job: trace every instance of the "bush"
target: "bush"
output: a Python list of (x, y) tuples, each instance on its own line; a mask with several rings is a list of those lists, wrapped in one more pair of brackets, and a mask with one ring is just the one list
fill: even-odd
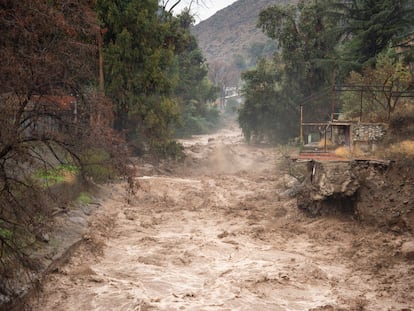
[(414, 110), (408, 110), (399, 112), (391, 117), (389, 127), (391, 134), (397, 138), (402, 139), (408, 139), (414, 137)]
[(102, 149), (94, 148), (85, 151), (80, 157), (82, 164), (82, 173), (86, 176), (92, 178), (94, 181), (99, 183), (104, 182), (115, 177), (118, 173), (111, 160), (111, 157), (109, 153)]
[(91, 198), (88, 193), (85, 192), (81, 192), (78, 197), (77, 200), (80, 204), (84, 204), (85, 205), (90, 203), (91, 202)]
[(153, 141), (151, 145), (153, 147), (151, 148), (154, 154), (155, 155), (162, 158), (170, 158), (178, 160), (181, 160), (185, 158), (184, 149), (183, 145), (174, 140), (170, 140), (166, 142)]
[(67, 182), (71, 181), (73, 177), (79, 173), (79, 167), (74, 165), (66, 164), (61, 164), (55, 167), (45, 168), (39, 170), (34, 173), (34, 178), (40, 181), (42, 187), (49, 187), (59, 183)]

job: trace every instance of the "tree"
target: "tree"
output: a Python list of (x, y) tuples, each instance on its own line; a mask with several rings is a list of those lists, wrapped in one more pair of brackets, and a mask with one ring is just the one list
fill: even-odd
[[(96, 82), (96, 33), (99, 29), (92, 3), (86, 0), (68, 1), (52, 1), (32, 0), (12, 1), (2, 0), (0, 4), (0, 26), (2, 33), (0, 40), (0, 129), (0, 277), (17, 270), (18, 263), (27, 267), (30, 261), (25, 252), (29, 246), (37, 241), (47, 223), (38, 219), (49, 219), (52, 203), (58, 199), (51, 196), (46, 185), (33, 175), (41, 169), (47, 170), (60, 163), (82, 166), (81, 158), (82, 148), (90, 135), (89, 121), (94, 115), (94, 102), (86, 95)], [(6, 278), (1, 278), (0, 293), (7, 292)], [(94, 141), (100, 141), (102, 137), (95, 137)]]
[(179, 34), (174, 32), (171, 14), (160, 9), (156, 0), (147, 0), (143, 1), (133, 0), (117, 1), (99, 0), (97, 5), (102, 27), (108, 29), (103, 38), (104, 44), (106, 87), (107, 94), (113, 99), (116, 114), (115, 123), (116, 129), (126, 131), (130, 140), (134, 140), (139, 151), (145, 149), (144, 144), (151, 144), (163, 141), (167, 142), (171, 135), (171, 126), (178, 117), (178, 105), (169, 97), (177, 77), (171, 77), (169, 70), (174, 58), (174, 52), (180, 43)]
[(375, 67), (376, 62), (376, 57), (382, 52), (387, 49), (390, 43), (396, 43), (400, 37), (413, 27), (414, 13), (414, 9), (411, 0), (391, 1), (393, 0), (352, 0), (343, 4), (344, 12), (345, 31), (348, 36), (348, 39), (344, 46), (342, 53), (342, 59), (344, 67), (359, 70), (367, 66)]
[(223, 107), (225, 103), (225, 96), (226, 88), (229, 86), (238, 84), (238, 76), (237, 71), (233, 68), (232, 64), (228, 64), (222, 61), (216, 61), (209, 64), (209, 69), (208, 74), (209, 78), (213, 83), (219, 90), (220, 94), (220, 105)]
[[(266, 9), (260, 13), (258, 25), (269, 37), (275, 40), (279, 48), (271, 63), (262, 62), (258, 69), (249, 72), (243, 76), (246, 82), (245, 94), (262, 92), (264, 100), (268, 101), (267, 106), (275, 108), (256, 110), (254, 97), (246, 101), (240, 112), (243, 130), (248, 134), (252, 129), (243, 128), (248, 125), (247, 118), (254, 118), (253, 123), (260, 124), (262, 119), (266, 118), (267, 129), (265, 133), (268, 138), (284, 141), (297, 135), (296, 126), (288, 126), (287, 122), (299, 123), (297, 112), (300, 105), (304, 104), (309, 117), (317, 120), (323, 119), (329, 115), (326, 110), (327, 104), (321, 100), (317, 102), (308, 100), (319, 94), (325, 92), (327, 88), (331, 88), (333, 80), (335, 47), (339, 34), (335, 31), (338, 21), (328, 12), (330, 1), (299, 1), (298, 5), (274, 6)], [(263, 83), (260, 73), (267, 77), (277, 77), (277, 93), (274, 93), (274, 81)], [(266, 67), (272, 68), (277, 72), (270, 74)], [(270, 126), (272, 117), (275, 126)], [(257, 111), (254, 113), (246, 113), (249, 111)]]
[(208, 80), (207, 77), (208, 69), (206, 61), (199, 47), (195, 37), (191, 34), (190, 29), (194, 21), (189, 12), (185, 11), (177, 17), (184, 38), (181, 51), (175, 56), (176, 64), (176, 72), (178, 77), (176, 86), (174, 88), (174, 94), (178, 101), (180, 108), (180, 123), (175, 129), (176, 135), (200, 134), (204, 133), (213, 127), (218, 122), (218, 112), (214, 107), (209, 107), (209, 102), (215, 101), (217, 90)]
[(242, 78), (245, 82), (243, 91), (245, 98), (245, 102), (240, 110), (238, 119), (244, 135), (247, 141), (252, 141), (260, 142), (264, 140), (272, 142), (284, 142), (291, 137), (291, 133), (296, 131), (298, 122), (296, 122), (297, 114), (294, 107), (288, 106), (281, 104), (284, 100), (281, 88), (283, 76), (283, 70), (280, 63), (270, 60), (262, 60), (258, 62), (257, 68), (243, 73)]
[(325, 1), (301, 1), (295, 6), (291, 5), (285, 6), (276, 6), (268, 8), (260, 13), (258, 26), (271, 38), (275, 39), (280, 49), (281, 60), (285, 66), (286, 77), (290, 84), (295, 84), (297, 89), (306, 97), (311, 95), (316, 92), (327, 83), (332, 82), (331, 75), (326, 73), (332, 73), (334, 68), (335, 47), (338, 40), (339, 35), (336, 31), (337, 21), (330, 13), (330, 0)]
[[(364, 118), (374, 121), (389, 121), (391, 116), (396, 110), (402, 102), (402, 98), (403, 92), (413, 86), (414, 81), (408, 67), (400, 60), (396, 60), (392, 55), (392, 49), (378, 55), (377, 60), (376, 69), (368, 66), (360, 73), (353, 71), (346, 80), (346, 86), (352, 89), (357, 89), (354, 94), (344, 96), (345, 102), (343, 109), (345, 114), (349, 117), (362, 117), (361, 114), (364, 114)], [(354, 97), (362, 97), (359, 101)]]
[(202, 6), (207, 7), (206, 2), (203, 0), (184, 0), (186, 1), (180, 0), (159, 0), (159, 4), (162, 9), (167, 12), (171, 14), (175, 13), (174, 11), (177, 7), (180, 4), (184, 3), (187, 5), (185, 9), (186, 11), (190, 13), (194, 7), (197, 7)]

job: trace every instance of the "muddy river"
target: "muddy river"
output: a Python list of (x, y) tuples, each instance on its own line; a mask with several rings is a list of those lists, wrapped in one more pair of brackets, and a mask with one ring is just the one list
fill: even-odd
[(206, 135), (183, 141), (188, 158), (182, 163), (163, 164), (160, 168), (137, 161), (137, 171), (132, 192), (124, 182), (106, 185), (100, 208), (91, 216), (89, 233), (85, 237), (84, 242), (65, 265), (47, 277), (38, 297), (29, 304), (35, 310), (269, 310), (407, 310), (414, 309), (414, 295), (413, 264), (398, 255), (398, 248), (406, 237), (367, 227), (348, 217), (309, 218), (296, 209), (296, 200), (284, 194), (296, 182), (288, 173), (281, 149), (262, 146), (249, 146), (244, 143), (239, 129), (233, 126), (213, 135)]

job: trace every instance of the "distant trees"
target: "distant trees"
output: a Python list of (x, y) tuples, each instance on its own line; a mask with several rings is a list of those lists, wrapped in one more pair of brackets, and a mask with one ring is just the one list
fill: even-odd
[[(387, 111), (385, 119), (388, 119), (400, 100), (394, 95), (397, 89), (407, 88), (407, 77), (401, 80), (405, 73), (404, 60), (395, 59), (386, 65), (379, 62), (379, 56), (393, 45), (398, 47), (398, 42), (404, 34), (413, 29), (413, 4), (409, 1), (379, 1), (363, 0), (341, 1), (336, 0), (306, 1), (301, 0), (295, 5), (282, 5), (270, 7), (260, 13), (258, 25), (269, 37), (275, 40), (279, 47), (272, 62), (261, 62), (256, 69), (244, 73), (246, 102), (240, 111), (239, 120), (247, 138), (258, 133), (261, 137), (271, 141), (284, 141), (297, 135), (297, 130), (291, 123), (298, 123), (297, 111), (302, 104), (308, 118), (314, 121), (328, 120), (331, 116), (329, 106), (330, 97), (328, 93), (335, 84), (346, 80), (351, 70), (355, 70), (347, 81), (354, 80), (367, 85), (366, 97), (369, 92), (369, 85), (375, 82), (383, 87), (383, 96), (372, 95), (371, 100)], [(272, 83), (262, 83), (268, 76), (279, 77)], [(273, 66), (277, 73), (270, 75), (264, 68)], [(263, 128), (263, 119), (269, 120), (274, 126)], [(275, 124), (284, 124), (280, 130)], [(273, 107), (273, 110), (263, 109), (263, 107)], [(280, 64), (275, 67), (272, 63)]]
[(180, 49), (177, 53), (172, 67), (177, 77), (177, 81), (173, 89), (173, 93), (178, 103), (180, 115), (179, 119), (174, 128), (175, 136), (181, 136), (204, 133), (210, 130), (217, 125), (219, 115), (216, 108), (213, 104), (218, 94), (218, 88), (214, 86), (207, 76), (208, 72), (208, 65), (199, 47), (195, 37), (191, 34), (190, 29), (194, 21), (188, 10), (183, 12), (176, 17), (176, 21), (179, 25), (183, 38)]
[[(332, 83), (334, 63), (328, 60), (334, 55), (335, 44), (338, 40), (338, 34), (330, 30), (337, 24), (337, 20), (326, 13), (327, 1), (300, 1), (297, 6), (276, 6), (268, 8), (260, 13), (258, 26), (271, 38), (277, 41), (279, 48), (271, 62), (260, 62), (257, 69), (246, 73), (242, 76), (246, 83), (245, 93), (247, 100), (240, 112), (240, 119), (243, 130), (247, 124), (264, 127), (262, 122), (248, 122), (250, 116), (257, 118), (267, 118), (266, 130), (260, 129), (262, 138), (273, 141), (284, 142), (295, 134), (298, 127), (298, 119), (299, 103), (305, 102), (307, 98), (324, 91)], [(276, 83), (264, 83), (260, 78), (260, 72), (267, 72), (262, 75), (269, 77), (277, 77)], [(314, 115), (324, 113), (321, 109), (322, 105), (319, 101), (319, 105), (307, 109)], [(263, 105), (274, 107), (271, 111), (262, 110)], [(260, 130), (253, 127), (248, 132), (253, 134)], [(268, 72), (263, 66), (269, 66), (275, 73)], [(271, 96), (266, 94), (275, 93)]]
[[(283, 76), (280, 63), (274, 60), (260, 60), (256, 69), (243, 73), (242, 77), (245, 82), (244, 90), (245, 96), (245, 102), (243, 108), (240, 110), (238, 120), (247, 141), (251, 141), (260, 142), (264, 140), (274, 142), (284, 142), (290, 137), (290, 133), (297, 128), (297, 123), (292, 120), (292, 113), (295, 117), (298, 111), (288, 103), (284, 97), (282, 90)], [(285, 101), (286, 105), (280, 103)]]

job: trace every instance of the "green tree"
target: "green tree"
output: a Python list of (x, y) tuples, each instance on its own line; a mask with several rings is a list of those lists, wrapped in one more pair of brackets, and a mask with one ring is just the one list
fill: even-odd
[(188, 134), (199, 134), (207, 131), (213, 127), (218, 122), (218, 111), (213, 107), (208, 104), (216, 99), (217, 89), (208, 81), (207, 77), (208, 69), (206, 61), (199, 47), (195, 37), (191, 34), (190, 29), (194, 21), (188, 11), (183, 11), (177, 18), (183, 38), (184, 38), (181, 50), (176, 57), (176, 71), (178, 78), (177, 84), (174, 89), (174, 94), (178, 100), (181, 112), (180, 117), (180, 121), (176, 127), (176, 133), (178, 136)]
[(105, 75), (106, 91), (115, 104), (116, 117), (115, 122), (115, 127), (120, 130), (126, 130), (129, 138), (136, 141), (138, 149), (144, 149), (144, 143), (167, 143), (172, 134), (171, 126), (178, 116), (178, 106), (169, 96), (176, 80), (170, 74), (169, 70), (174, 58), (174, 51), (179, 43), (173, 30), (171, 21), (172, 15), (160, 9), (156, 0), (127, 0), (119, 1), (99, 0), (97, 4), (98, 12), (102, 25), (106, 32), (104, 36)]
[(175, 18), (165, 7), (166, 3), (160, 6), (156, 0), (126, 0), (120, 1), (98, 0), (98, 10), (102, 26), (106, 31), (104, 39), (105, 73), (106, 91), (115, 103), (116, 118), (115, 123), (116, 128), (127, 132), (127, 136), (138, 153), (149, 149), (165, 153), (169, 146), (176, 145), (172, 140), (174, 129), (183, 117), (203, 114), (206, 98), (200, 97), (206, 93), (202, 88), (208, 86), (204, 82), (207, 72), (207, 65), (194, 37), (190, 32), (190, 28), (194, 21), (187, 9)]
[(336, 31), (338, 21), (330, 13), (330, 7), (331, 1), (326, 0), (324, 1), (299, 1), (298, 5), (278, 6), (270, 7), (260, 13), (258, 26), (271, 38), (275, 39), (280, 49), (280, 54), (281, 60), (285, 66), (285, 72), (288, 83), (305, 97), (309, 96), (316, 92), (328, 82), (332, 82), (332, 73), (334, 68), (335, 48), (339, 35)]
[(294, 106), (285, 105), (286, 100), (284, 97), (282, 88), (283, 78), (283, 69), (281, 64), (272, 60), (259, 60), (257, 68), (243, 73), (242, 78), (245, 83), (243, 91), (245, 98), (245, 102), (239, 112), (238, 120), (247, 141), (251, 141), (260, 142), (264, 140), (269, 142), (285, 142), (292, 137), (292, 133), (296, 133), (298, 127), (297, 122), (298, 115)]
[[(334, 68), (335, 45), (338, 40), (339, 35), (336, 29), (338, 20), (329, 12), (331, 1), (299, 1), (298, 5), (274, 6), (266, 9), (260, 13), (258, 26), (271, 38), (275, 40), (279, 48), (271, 62), (261, 62), (257, 69), (249, 72), (243, 76), (246, 83), (245, 93), (247, 94), (247, 99), (240, 112), (241, 125), (248, 139), (253, 130), (248, 124), (266, 124), (266, 135), (270, 140), (279, 137), (283, 142), (297, 134), (296, 126), (299, 122), (297, 113), (301, 104), (305, 104), (305, 109), (309, 118), (318, 119), (324, 119), (328, 114), (326, 110), (327, 105), (323, 100), (317, 101), (308, 100), (327, 90), (332, 84)], [(253, 96), (248, 95), (261, 92), (263, 96), (261, 100), (267, 109), (258, 109)], [(278, 91), (274, 93), (274, 82), (266, 80), (271, 77), (276, 78)], [(261, 79), (260, 74), (265, 75), (266, 83)], [(273, 73), (269, 72), (269, 68), (278, 72)], [(253, 118), (252, 122), (248, 122), (248, 118)], [(289, 126), (289, 122), (295, 124)]]
[(413, 28), (414, 18), (414, 10), (412, 0), (402, 0), (398, 1), (388, 0), (352, 0), (343, 4), (344, 14), (343, 18), (345, 27), (344, 29), (348, 37), (342, 50), (342, 59), (344, 67), (359, 70), (367, 66), (375, 66), (377, 56), (382, 52), (387, 49), (390, 44), (395, 44), (401, 36), (405, 34), (408, 30)]

